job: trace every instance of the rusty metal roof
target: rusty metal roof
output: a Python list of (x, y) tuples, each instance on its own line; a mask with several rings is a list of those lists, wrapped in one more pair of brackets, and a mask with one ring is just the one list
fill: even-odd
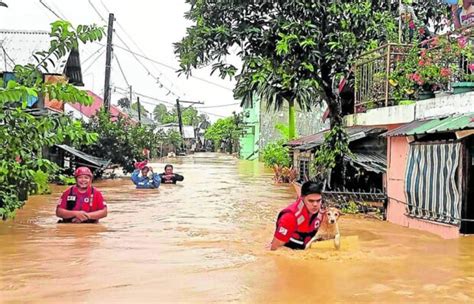
[[(311, 135), (299, 138), (295, 140), (289, 141), (286, 145), (294, 149), (303, 150), (307, 150), (311, 149), (320, 145), (324, 142), (324, 135), (330, 130), (325, 130), (318, 133)], [(346, 131), (349, 137), (349, 142), (351, 142), (365, 137), (371, 134), (376, 133), (383, 133), (386, 129), (378, 127), (370, 126), (354, 126), (345, 128)]]
[[(47, 51), (50, 46), (50, 34), (46, 31), (9, 30), (0, 30), (0, 72), (12, 72), (15, 65), (25, 65), (31, 63), (37, 63), (33, 56), (36, 51)], [(69, 57), (69, 53), (57, 60), (54, 56), (49, 57), (54, 61), (54, 65), (47, 59), (47, 71), (42, 71), (51, 74), (63, 74)]]
[(385, 134), (385, 136), (391, 136), (389, 137), (400, 136), (407, 136), (440, 133), (453, 132), (461, 130), (470, 129), (474, 129), (474, 113), (470, 113), (466, 114), (441, 118), (426, 120), (422, 120), (414, 121), (405, 125), (390, 131)]
[(379, 173), (385, 173), (387, 165), (387, 157), (386, 153), (383, 153), (375, 151), (357, 151), (359, 152), (354, 152), (349, 155), (345, 155), (344, 157), (351, 162), (368, 171)]
[(111, 160), (108, 160), (93, 156), (81, 151), (67, 145), (56, 145), (56, 146), (77, 157), (81, 159), (87, 163), (87, 165), (95, 168), (104, 169), (110, 164)]

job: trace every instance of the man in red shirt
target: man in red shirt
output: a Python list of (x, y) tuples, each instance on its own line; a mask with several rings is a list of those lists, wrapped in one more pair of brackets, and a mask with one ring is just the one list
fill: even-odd
[(61, 218), (60, 222), (65, 223), (97, 223), (99, 219), (103, 218), (107, 216), (107, 206), (100, 191), (91, 186), (93, 175), (89, 168), (85, 167), (80, 167), (75, 170), (76, 185), (68, 189), (64, 192), (59, 200), (56, 210), (56, 215)]
[(278, 216), (274, 237), (270, 245), (270, 250), (276, 250), (281, 247), (284, 246), (294, 249), (305, 249), (306, 245), (316, 233), (321, 223), (323, 212), (321, 209), (322, 201), (322, 184), (309, 181), (303, 184), (301, 188), (301, 197), (296, 201), (281, 211)]

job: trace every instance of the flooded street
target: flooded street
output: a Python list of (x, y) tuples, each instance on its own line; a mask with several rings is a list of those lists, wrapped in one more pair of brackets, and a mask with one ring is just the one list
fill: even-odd
[[(14, 221), (0, 223), (0, 303), (95, 303), (190, 302), (195, 303), (218, 302), (270, 303), (275, 301), (288, 303), (305, 302), (329, 303), (336, 302), (443, 302), (447, 303), (474, 302), (474, 237), (466, 237), (456, 240), (445, 240), (433, 235), (375, 220), (346, 215), (339, 220), (342, 236), (358, 236), (358, 241), (343, 243), (340, 252), (331, 248), (302, 251), (282, 250), (270, 253), (264, 246), (271, 240), (278, 211), (292, 201), (295, 192), (287, 185), (272, 185), (270, 173), (259, 163), (240, 161), (225, 155), (206, 153), (187, 157), (174, 162), (175, 172), (185, 175), (185, 181), (177, 185), (163, 185), (157, 190), (137, 190), (128, 178), (94, 182), (104, 195), (109, 206), (109, 215), (97, 225), (59, 225), (54, 214), (56, 201), (65, 187), (53, 187), (53, 195), (32, 197)], [(165, 163), (151, 163), (156, 173), (161, 171)]]

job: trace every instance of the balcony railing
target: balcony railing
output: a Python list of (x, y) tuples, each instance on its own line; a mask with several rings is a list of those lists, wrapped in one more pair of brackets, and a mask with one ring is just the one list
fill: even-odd
[(392, 88), (389, 83), (389, 77), (397, 62), (402, 61), (411, 47), (410, 45), (394, 44), (390, 43), (361, 55), (357, 59), (354, 67), (355, 77), (355, 106), (354, 113), (364, 112), (369, 109), (389, 106), (394, 105), (391, 92)]
[[(414, 45), (404, 44), (396, 44), (390, 43), (363, 54), (356, 58), (354, 69), (355, 78), (354, 97), (354, 113), (361, 113), (373, 108), (378, 108), (396, 105), (398, 101), (394, 97), (394, 92), (397, 88), (390, 84), (391, 73), (396, 69), (398, 65), (404, 61), (409, 59), (409, 52), (414, 49)], [(445, 90), (451, 90), (450, 82), (474, 80), (474, 49), (474, 26), (469, 26), (458, 30), (434, 37), (429, 40), (422, 42), (417, 50), (429, 53), (433, 62), (439, 67), (449, 68), (452, 73), (438, 89)], [(412, 69), (403, 74), (408, 75), (417, 71)], [(444, 48), (439, 41), (443, 41), (448, 48)], [(463, 51), (458, 47), (462, 43), (466, 44), (462, 47)], [(452, 45), (453, 50), (449, 51)]]

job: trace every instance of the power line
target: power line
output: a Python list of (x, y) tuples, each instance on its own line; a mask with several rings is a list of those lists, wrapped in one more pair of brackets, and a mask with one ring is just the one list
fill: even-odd
[[(118, 48), (137, 56), (167, 68), (176, 72), (178, 71), (178, 69), (165, 63), (159, 61), (146, 56), (125, 48), (119, 45), (114, 46)], [(209, 84), (229, 91), (233, 91), (233, 89), (222, 85), (203, 78), (197, 76), (191, 75), (189, 77), (196, 79)], [(64, 20), (65, 19), (60, 16), (48, 6), (40, 0), (38, 1), (53, 14), (57, 17), (62, 20)], [(103, 46), (101, 47), (105, 47), (105, 45), (98, 42), (94, 42), (97, 44)], [(101, 15), (97, 12), (102, 20), (105, 22), (105, 21)]]
[(95, 52), (94, 51), (91, 55), (81, 62), (81, 64), (84, 64), (89, 60), (96, 54), (100, 51), (105, 47), (105, 45), (101, 45), (99, 49), (98, 48)]
[[(127, 47), (125, 48), (119, 45), (115, 45), (116, 47), (132, 54), (135, 58), (149, 74), (153, 77), (159, 82), (161, 86), (168, 90), (168, 94), (171, 93), (177, 97), (180, 98), (179, 96), (175, 94), (161, 83), (158, 77), (154, 77), (154, 76), (140, 60), (138, 60), (137, 56), (170, 69), (176, 72), (178, 69), (159, 61), (150, 58), (144, 55), (142, 55), (131, 50), (131, 48), (123, 41), (117, 33), (117, 36), (122, 43)], [(233, 91), (233, 89), (221, 85), (200, 77), (189, 75), (191, 77), (209, 84), (231, 91)], [(151, 99), (156, 101), (174, 106), (174, 104), (170, 102), (162, 100), (149, 96), (140, 93), (134, 92), (136, 95)], [(66, 19), (59, 15), (41, 0), (38, 1), (53, 14), (60, 19), (62, 20)], [(199, 111), (205, 114), (223, 118), (227, 116), (225, 116), (203, 111)], [(92, 6), (94, 10), (105, 23), (105, 20), (100, 14), (90, 0), (89, 1), (90, 5)], [(100, 57), (103, 53), (102, 51), (91, 64), (84, 72), (86, 72)], [(115, 87), (115, 88), (127, 91), (129, 91), (121, 88)], [(106, 45), (96, 42), (103, 47)]]
[(41, 0), (39, 0), (40, 3), (53, 14), (58, 18), (61, 20), (64, 20), (64, 18), (60, 16), (54, 11), (46, 4)]
[[(166, 104), (174, 106), (174, 103), (160, 99), (150, 96), (134, 91), (133, 93), (138, 96), (139, 96), (153, 100)], [(126, 89), (118, 87), (113, 87), (116, 89), (123, 90), (121, 91), (128, 92), (128, 89)], [(154, 105), (156, 105), (155, 103)]]
[(209, 106), (202, 106), (196, 107), (196, 109), (213, 108), (227, 107), (230, 106), (240, 105), (240, 104), (238, 101), (237, 103), (233, 103), (221, 105)]
[(128, 87), (130, 87), (130, 85), (123, 70), (117, 55), (116, 56), (116, 53), (114, 57), (118, 65), (122, 75), (124, 79), (127, 86)]
[[(134, 95), (135, 94), (144, 98), (157, 101), (161, 103), (167, 104), (173, 106), (176, 104), (166, 101), (140, 93), (134, 91)], [(202, 113), (217, 117), (223, 118), (228, 117), (219, 114), (209, 113), (211, 112), (201, 111), (199, 110), (200, 113)], [(143, 103), (156, 106), (158, 104), (141, 100), (140, 102)], [(129, 92), (126, 89), (118, 87), (114, 87), (114, 89), (116, 89), (120, 90), (124, 92)], [(127, 96), (123, 93), (119, 92), (119, 93), (125, 95), (123, 96)]]
[[(137, 56), (132, 53), (134, 57), (137, 61), (144, 69), (148, 74), (148, 75), (152, 77), (156, 80), (160, 87), (161, 88), (163, 88), (168, 91), (168, 94), (171, 94), (178, 98), (180, 98), (180, 96), (174, 92), (160, 81), (159, 77), (155, 76), (148, 68), (145, 64), (142, 63)], [(102, 20), (103, 21), (105, 20), (101, 15), (100, 13), (91, 1), (92, 0), (88, 0), (89, 3)], [(129, 51), (131, 51), (131, 49), (125, 41), (116, 33), (117, 38), (122, 42)]]
[[(118, 26), (127, 37), (135, 46), (141, 53), (141, 55), (146, 56), (145, 52), (143, 50), (136, 42), (127, 32), (124, 27), (122, 27), (119, 21), (115, 21)], [(156, 65), (153, 62), (153, 66), (158, 73), (159, 73), (159, 77), (163, 77), (171, 83), (171, 87), (176, 87), (178, 91), (182, 91), (179, 87), (174, 84), (173, 83), (167, 76), (162, 73), (160, 69), (158, 69)], [(110, 11), (107, 6), (106, 6), (102, 0), (100, 0), (100, 2), (105, 11), (110, 12)]]
[(91, 63), (86, 69), (85, 67), (84, 73), (86, 73), (94, 64), (105, 52), (107, 50), (103, 50)]
[[(125, 51), (149, 61), (165, 67), (176, 72), (178, 71), (178, 69), (165, 63), (156, 60), (127, 49), (118, 45), (114, 45), (118, 48)], [(192, 75), (188, 76), (192, 78), (193, 78), (212, 85), (229, 91), (233, 91), (233, 89), (217, 83), (207, 80), (207, 79)]]

